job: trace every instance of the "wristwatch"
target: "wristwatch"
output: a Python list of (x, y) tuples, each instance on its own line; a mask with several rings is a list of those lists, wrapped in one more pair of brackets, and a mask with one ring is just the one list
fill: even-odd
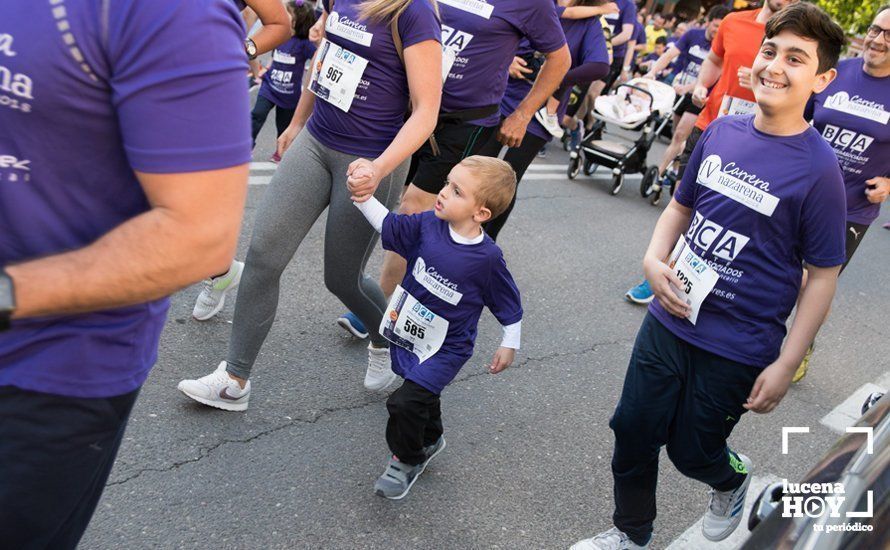
[(15, 303), (13, 281), (2, 267), (0, 267), (0, 332), (9, 329), (11, 317), (15, 309)]
[(250, 60), (254, 60), (257, 56), (257, 47), (255, 43), (251, 38), (247, 38), (244, 43), (246, 52)]

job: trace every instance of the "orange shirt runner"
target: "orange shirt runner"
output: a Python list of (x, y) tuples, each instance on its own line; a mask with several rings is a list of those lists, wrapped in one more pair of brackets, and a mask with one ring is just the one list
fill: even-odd
[(754, 113), (755, 99), (752, 91), (740, 86), (737, 74), (740, 67), (751, 67), (762, 43), (765, 32), (765, 24), (757, 22), (756, 19), (761, 9), (731, 13), (724, 18), (712, 43), (711, 51), (723, 59), (721, 76), (711, 90), (706, 103), (696, 122), (696, 127), (703, 131), (711, 121), (720, 116), (731, 114), (747, 114)]

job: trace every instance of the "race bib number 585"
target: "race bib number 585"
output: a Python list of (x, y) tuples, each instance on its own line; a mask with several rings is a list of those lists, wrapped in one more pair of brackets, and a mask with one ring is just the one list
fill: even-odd
[(447, 320), (431, 311), (399, 285), (393, 295), (382, 320), (379, 329), (380, 334), (392, 343), (409, 351), (416, 355), (421, 363), (436, 353), (441, 347), (447, 334), (449, 324)]

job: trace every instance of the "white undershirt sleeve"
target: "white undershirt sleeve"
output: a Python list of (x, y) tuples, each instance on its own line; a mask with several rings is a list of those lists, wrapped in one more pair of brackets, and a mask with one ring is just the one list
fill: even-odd
[(503, 327), (504, 334), (502, 340), (501, 347), (505, 347), (517, 350), (520, 348), (521, 332), (521, 321)]
[(388, 209), (373, 196), (370, 199), (362, 203), (354, 202), (353, 203), (361, 212), (372, 226), (378, 233), (382, 232), (382, 225), (385, 218), (390, 213)]

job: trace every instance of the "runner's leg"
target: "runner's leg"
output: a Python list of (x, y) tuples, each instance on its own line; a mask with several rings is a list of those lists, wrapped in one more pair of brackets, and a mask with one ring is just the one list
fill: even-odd
[(307, 131), (302, 131), (289, 148), (264, 194), (256, 215), (256, 224), (253, 231), (238, 292), (227, 358), (227, 373), (244, 380), (248, 379), (260, 349), (274, 321), (279, 295), (280, 277), (304, 238), (330, 201), (332, 177), (328, 154), (333, 152), (316, 141)]

